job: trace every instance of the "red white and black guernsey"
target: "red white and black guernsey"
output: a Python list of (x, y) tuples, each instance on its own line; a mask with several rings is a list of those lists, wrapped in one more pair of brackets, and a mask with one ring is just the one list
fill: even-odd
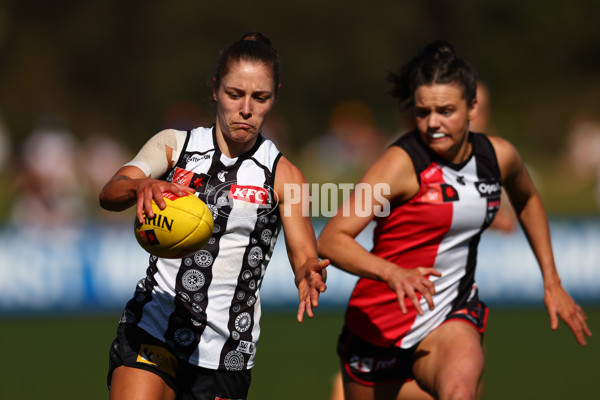
[(260, 333), (259, 319), (261, 315), (260, 288), (267, 266), (272, 254), (281, 223), (277, 199), (273, 189), (275, 170), (281, 154), (273, 143), (260, 136), (252, 149), (237, 158), (232, 159), (222, 154), (217, 145), (214, 128), (197, 128), (187, 133), (186, 143), (175, 166), (162, 179), (196, 188), (196, 193), (211, 209), (214, 220), (214, 232), (208, 243), (202, 250), (182, 259), (165, 259), (151, 256), (147, 276), (138, 283), (134, 296), (127, 304), (121, 322), (135, 324), (163, 342), (179, 359), (208, 369), (238, 371), (253, 367), (257, 341)]
[(435, 285), (436, 293), (433, 297), (435, 307), (433, 311), (429, 310), (425, 299), (418, 293), (424, 316), (419, 316), (411, 302), (406, 298), (408, 312), (405, 316), (400, 310), (396, 295), (386, 283), (360, 277), (353, 291), (346, 314), (346, 325), (354, 334), (371, 343), (383, 347), (397, 346), (403, 348), (410, 348), (417, 344), (430, 332), (444, 322), (449, 315), (465, 307), (466, 303), (477, 299), (477, 287), (474, 279), (478, 244), (482, 233), (489, 225), (495, 216), (500, 205), (501, 177), (495, 152), (489, 139), (483, 134), (469, 133), (469, 140), (472, 144), (472, 153), (467, 160), (459, 164), (450, 163), (440, 158), (424, 144), (417, 131), (413, 131), (399, 138), (393, 145), (403, 148), (412, 159), (420, 185), (420, 190), (410, 201), (391, 209), (389, 216), (378, 219), (374, 234), (374, 244), (373, 253), (404, 268), (433, 267), (441, 273), (441, 277), (428, 276)]

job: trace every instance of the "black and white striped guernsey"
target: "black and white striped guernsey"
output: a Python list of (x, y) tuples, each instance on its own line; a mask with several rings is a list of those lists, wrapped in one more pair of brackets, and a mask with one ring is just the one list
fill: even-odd
[(164, 259), (151, 256), (147, 276), (138, 283), (134, 297), (128, 302), (121, 323), (134, 323), (168, 345), (177, 357), (204, 368), (236, 371), (252, 368), (260, 329), (260, 288), (281, 224), (277, 198), (273, 190), (276, 165), (281, 155), (273, 143), (260, 136), (252, 150), (234, 159), (228, 158), (218, 149), (214, 128), (198, 128), (188, 132), (185, 144), (177, 163), (163, 178), (168, 181), (195, 187), (197, 195), (211, 208), (214, 219), (214, 232), (207, 246), (193, 255), (182, 259)]

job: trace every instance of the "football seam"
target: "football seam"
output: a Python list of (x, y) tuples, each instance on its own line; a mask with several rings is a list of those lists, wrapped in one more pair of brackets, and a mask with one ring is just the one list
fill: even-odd
[[(201, 224), (202, 223), (208, 226), (208, 224), (202, 219), (201, 219), (199, 224), (197, 224), (195, 228), (184, 238), (178, 242), (173, 244), (167, 248), (169, 249), (173, 249), (177, 246), (184, 242), (187, 239), (201, 227)], [(211, 235), (212, 237), (212, 232)]]
[[(183, 213), (199, 218), (200, 221), (196, 225), (193, 230), (190, 231), (188, 235), (181, 240), (175, 243), (168, 247), (168, 249), (173, 249), (177, 246), (184, 242), (188, 237), (197, 231), (200, 227), (202, 223), (208, 226), (208, 223), (205, 222), (203, 217), (209, 210), (205, 208), (205, 212), (200, 216), (199, 214), (191, 212), (184, 208), (180, 208), (173, 204), (167, 206), (171, 207)], [(208, 208), (208, 207), (205, 203), (205, 207)], [(200, 200), (202, 199), (197, 199)]]

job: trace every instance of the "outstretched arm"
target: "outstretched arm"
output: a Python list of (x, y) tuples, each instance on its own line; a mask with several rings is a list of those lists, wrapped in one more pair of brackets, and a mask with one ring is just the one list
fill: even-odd
[(592, 336), (587, 324), (587, 317), (581, 308), (570, 296), (562, 286), (558, 272), (556, 268), (552, 249), (547, 215), (541, 200), (525, 167), (520, 156), (514, 147), (506, 140), (496, 137), (491, 137), (492, 143), (496, 151), (503, 179), (503, 184), (512, 203), (518, 218), (540, 267), (544, 283), (545, 296), (544, 301), (550, 317), (551, 327), (555, 331), (558, 327), (558, 321), (559, 317), (569, 326), (579, 344), (586, 345), (586, 336)]
[(303, 212), (302, 201), (291, 200), (292, 188), (298, 194), (306, 180), (300, 171), (286, 159), (282, 157), (278, 162), (275, 179), (275, 191), (279, 198), (279, 205), (287, 252), (294, 275), (299, 297), (299, 305), (297, 317), (298, 322), (302, 322), (305, 311), (311, 319), (314, 314), (312, 309), (318, 307), (319, 294), (326, 290), (326, 268), (329, 264), (329, 259), (320, 260), (318, 256), (315, 234), (310, 217), (307, 212)]

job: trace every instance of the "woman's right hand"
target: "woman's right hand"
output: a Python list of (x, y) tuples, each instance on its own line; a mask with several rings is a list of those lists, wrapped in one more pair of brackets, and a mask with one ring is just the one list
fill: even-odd
[(427, 278), (431, 275), (440, 277), (441, 273), (431, 267), (419, 267), (412, 269), (406, 269), (391, 263), (387, 274), (382, 278), (397, 295), (400, 308), (403, 314), (407, 314), (407, 309), (405, 301), (406, 296), (411, 301), (419, 315), (423, 315), (424, 313), (421, 307), (417, 291), (425, 298), (430, 310), (434, 310), (433, 296), (435, 293), (435, 286), (433, 282)]
[(105, 209), (111, 211), (122, 211), (136, 205), (136, 214), (137, 218), (140, 223), (144, 223), (144, 212), (151, 218), (155, 217), (152, 208), (153, 199), (161, 210), (167, 206), (162, 195), (165, 192), (170, 192), (178, 196), (182, 196), (188, 193), (194, 193), (195, 189), (182, 185), (147, 177), (142, 170), (134, 166), (125, 166), (120, 168), (104, 187), (99, 196), (100, 205)]
[(166, 203), (163, 197), (163, 193), (168, 192), (175, 194), (177, 196), (182, 196), (195, 193), (195, 189), (190, 187), (152, 178), (143, 178), (141, 179), (137, 179), (137, 183), (135, 191), (137, 199), (136, 211), (136, 215), (140, 223), (143, 223), (145, 214), (149, 218), (154, 218), (154, 212), (152, 206), (153, 200), (162, 211), (166, 208)]

